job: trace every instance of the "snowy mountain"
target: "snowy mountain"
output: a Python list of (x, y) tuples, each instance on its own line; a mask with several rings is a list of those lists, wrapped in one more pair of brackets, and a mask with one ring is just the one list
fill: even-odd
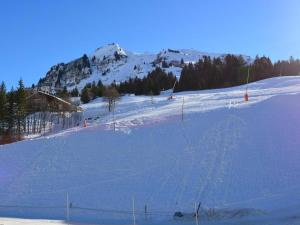
[[(52, 89), (57, 88), (61, 88), (65, 86), (70, 90), (76, 87), (80, 90), (88, 83), (101, 81), (105, 84), (108, 85), (115, 81), (119, 82), (127, 80), (131, 77), (138, 77), (142, 78), (157, 67), (161, 67), (179, 77), (183, 66), (182, 61), (185, 63), (196, 62), (204, 56), (217, 57), (223, 58), (226, 54), (218, 54), (201, 52), (196, 50), (189, 50), (183, 49), (175, 50), (171, 49), (163, 50), (156, 54), (142, 53), (144, 54), (135, 53), (125, 50), (118, 45), (113, 43), (97, 49), (92, 54), (84, 55), (80, 58), (65, 64), (61, 63), (54, 66), (48, 71), (45, 77), (40, 80), (39, 86)], [(251, 62), (251, 58), (247, 56), (242, 56), (247, 63)]]
[[(72, 221), (90, 222), (94, 224), (132, 224), (132, 200), (134, 196), (137, 224), (174, 224), (173, 215), (176, 211), (190, 213), (194, 212), (194, 203), (201, 201), (200, 224), (236, 224), (299, 224), (300, 212), (299, 208), (300, 194), (300, 151), (300, 122), (299, 118), (300, 106), (300, 76), (297, 77), (280, 77), (252, 83), (248, 86), (249, 102), (243, 102), (245, 86), (224, 89), (176, 93), (174, 100), (167, 100), (168, 92), (153, 97), (141, 96), (124, 96), (118, 101), (114, 115), (107, 112), (107, 108), (101, 97), (83, 106), (84, 117), (88, 119), (88, 128), (78, 127), (48, 136), (7, 145), (0, 147), (0, 216), (29, 218), (66, 219), (66, 193), (71, 201), (70, 216)], [(192, 216), (182, 224), (196, 224)], [(120, 51), (123, 59), (131, 55)], [(148, 212), (145, 216), (145, 204)], [(104, 55), (99, 51), (99, 57)]]

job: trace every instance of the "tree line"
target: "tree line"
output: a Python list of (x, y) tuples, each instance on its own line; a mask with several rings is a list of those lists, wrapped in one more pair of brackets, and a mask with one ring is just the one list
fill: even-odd
[[(18, 87), (16, 89), (12, 88), (8, 91), (4, 82), (1, 82), (0, 87), (0, 144), (9, 143), (14, 141), (21, 140), (24, 134), (35, 134), (45, 132), (52, 129), (52, 125), (56, 124), (57, 129), (63, 129), (76, 126), (81, 119), (81, 113), (74, 112), (66, 114), (65, 112), (57, 112), (50, 109), (49, 102), (45, 99), (38, 97), (43, 102), (36, 105), (36, 103), (31, 101), (34, 91), (33, 93), (34, 86), (31, 88), (25, 88), (23, 80), (21, 78), (18, 83)], [(70, 95), (65, 88), (57, 94), (66, 99)]]
[[(86, 84), (82, 90), (81, 93), (80, 98), (82, 103), (88, 103), (89, 101), (94, 99), (98, 97), (103, 97), (104, 93), (106, 88), (105, 87), (102, 83), (100, 79), (96, 85), (96, 83), (95, 81), (91, 83)], [(74, 97), (77, 97), (73, 95), (77, 95), (79, 94), (77, 88), (76, 88), (71, 91), (71, 95)]]
[[(159, 95), (161, 91), (171, 89), (174, 85), (177, 80), (175, 76), (171, 73), (167, 73), (160, 68), (156, 68), (156, 69), (149, 73), (146, 77), (142, 78), (134, 77), (136, 78), (131, 78), (127, 81), (121, 82), (118, 84), (115, 82), (108, 86), (104, 86), (100, 80), (96, 85), (96, 82), (86, 84), (82, 90), (80, 96), (82, 102), (87, 103), (92, 100), (98, 97), (103, 97), (106, 99), (110, 99), (111, 96), (118, 96), (121, 94), (149, 95)], [(73, 96), (78, 94), (78, 89), (73, 89), (70, 94)]]
[(175, 76), (171, 73), (167, 73), (163, 70), (161, 68), (157, 67), (156, 69), (149, 73), (146, 77), (142, 78), (134, 77), (136, 78), (130, 78), (128, 81), (122, 82), (117, 86), (118, 91), (123, 94), (147, 95), (159, 95), (161, 91), (167, 90), (172, 88), (177, 80)]
[(244, 84), (247, 82), (252, 82), (268, 78), (279, 76), (299, 75), (300, 71), (300, 60), (294, 60), (291, 56), (290, 60), (284, 61), (277, 61), (274, 65), (268, 57), (256, 57), (254, 61), (250, 64), (247, 63), (242, 56), (231, 55), (227, 55), (223, 58), (210, 58), (209, 56), (205, 56), (196, 63), (189, 63), (183, 67), (179, 81), (175, 88), (175, 92), (183, 91), (208, 89), (217, 88), (224, 88)]
[(6, 87), (4, 82), (1, 83), (0, 90), (0, 135), (9, 133), (12, 134), (16, 134), (20, 135), (24, 131), (26, 126), (25, 119), (27, 115), (26, 92), (22, 78), (18, 83), (18, 87), (15, 91), (13, 87), (10, 91), (7, 91)]
[[(129, 78), (129, 80), (116, 84), (114, 81), (109, 87), (114, 89), (120, 94), (151, 95), (159, 95), (161, 91), (167, 90), (173, 88), (175, 92), (230, 87), (244, 84), (247, 82), (252, 82), (268, 78), (279, 76), (299, 75), (300, 71), (300, 60), (296, 60), (292, 57), (288, 60), (284, 60), (278, 61), (273, 64), (269, 57), (256, 57), (253, 62), (247, 63), (242, 56), (228, 54), (221, 58), (212, 58), (208, 56), (205, 56), (195, 63), (191, 63), (185, 64), (183, 58), (180, 63), (183, 67), (179, 80), (171, 73), (167, 73), (164, 69), (157, 67), (144, 78)], [(100, 80), (97, 84), (95, 82), (87, 84), (82, 90), (80, 95), (77, 89), (75, 89), (69, 94), (73, 96), (81, 96), (81, 102), (86, 103), (97, 97), (104, 97), (106, 88)]]
[[(119, 99), (120, 95), (116, 85), (115, 82), (108, 86), (104, 86), (101, 81), (100, 79), (96, 85), (95, 81), (91, 83), (86, 84), (82, 90), (81, 93), (80, 98), (82, 103), (87, 103), (94, 99), (98, 97), (103, 97), (103, 101), (107, 102), (108, 107), (108, 111), (111, 112), (114, 110), (116, 101), (117, 100)], [(71, 91), (71, 94), (75, 92), (76, 95), (79, 92), (75, 89)]]

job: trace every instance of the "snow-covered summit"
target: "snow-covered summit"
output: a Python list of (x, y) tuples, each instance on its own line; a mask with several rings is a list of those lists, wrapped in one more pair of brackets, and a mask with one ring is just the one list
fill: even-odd
[(105, 45), (96, 49), (90, 56), (91, 60), (94, 56), (95, 57), (101, 60), (101, 59), (106, 58), (112, 58), (116, 55), (115, 54), (126, 57), (127, 56), (125, 50), (120, 47), (119, 44), (113, 43), (111, 44)]
[[(191, 49), (165, 49), (157, 53), (137, 53), (126, 50), (116, 43), (112, 43), (98, 48), (92, 53), (87, 55), (85, 53), (82, 57), (65, 64), (62, 63), (52, 67), (47, 73), (45, 77), (40, 80), (39, 85), (55, 89), (56, 88), (61, 88), (65, 86), (70, 90), (76, 87), (80, 90), (88, 83), (101, 81), (105, 84), (110, 84), (114, 81), (118, 83), (127, 80), (132, 77), (137, 77), (142, 78), (157, 67), (161, 67), (167, 72), (172, 72), (175, 76), (179, 77), (184, 64), (197, 61), (205, 56), (210, 56), (211, 58), (220, 57), (222, 58), (227, 54), (209, 53)], [(242, 56), (247, 63), (251, 62), (251, 58), (248, 56)]]

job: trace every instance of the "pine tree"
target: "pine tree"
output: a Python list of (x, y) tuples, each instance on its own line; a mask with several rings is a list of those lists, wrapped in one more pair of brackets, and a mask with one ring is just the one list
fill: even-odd
[(183, 66), (184, 65), (184, 61), (182, 57), (181, 59), (181, 65)]
[(22, 133), (25, 129), (25, 120), (27, 111), (26, 110), (26, 93), (23, 81), (21, 78), (19, 81), (19, 86), (16, 92), (16, 107), (17, 129), (18, 134), (21, 135)]
[(82, 58), (82, 65), (83, 63), (82, 67), (84, 68), (88, 67), (89, 69), (90, 65), (89, 59), (86, 54), (84, 54)]
[(4, 133), (6, 127), (5, 125), (5, 121), (7, 114), (7, 107), (6, 102), (7, 104), (6, 91), (6, 87), (4, 82), (2, 82), (0, 88), (0, 135)]
[(104, 94), (105, 88), (100, 79), (97, 84), (97, 95), (98, 97), (102, 97)]
[(78, 97), (79, 96), (79, 92), (76, 86), (71, 92), (72, 93), (70, 93), (72, 97)]
[(87, 87), (84, 87), (82, 90), (81, 94), (81, 98), (80, 98), (83, 104), (84, 103), (85, 104), (89, 102), (90, 101), (89, 92)]
[(12, 134), (14, 131), (15, 126), (16, 122), (16, 101), (15, 103), (16, 98), (16, 94), (13, 88), (12, 87), (10, 91), (7, 95), (7, 112), (6, 119), (8, 132)]
[(98, 89), (96, 85), (95, 81), (93, 81), (91, 89), (91, 92), (94, 100), (98, 95)]

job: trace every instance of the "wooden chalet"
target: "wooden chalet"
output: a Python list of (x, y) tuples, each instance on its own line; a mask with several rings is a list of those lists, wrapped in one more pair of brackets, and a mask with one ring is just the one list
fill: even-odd
[(35, 90), (30, 93), (30, 95), (27, 99), (28, 110), (32, 112), (47, 112), (45, 111), (52, 112), (83, 112), (82, 108), (72, 103), (54, 95), (48, 92), (47, 92), (40, 90)]

